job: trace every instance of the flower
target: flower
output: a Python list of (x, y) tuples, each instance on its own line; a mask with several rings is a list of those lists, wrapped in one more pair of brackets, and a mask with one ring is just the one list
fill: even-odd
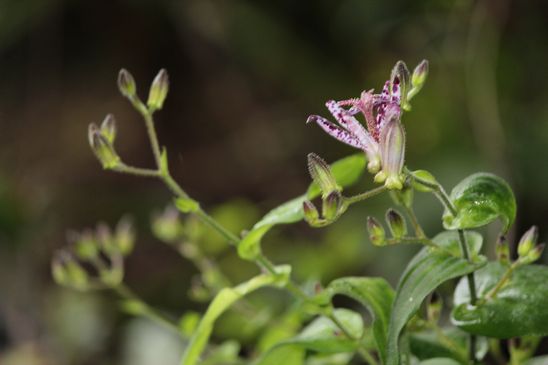
[[(335, 119), (338, 125), (318, 115), (313, 115), (308, 118), (307, 123), (314, 122), (330, 135), (340, 141), (354, 147), (364, 151), (368, 159), (367, 169), (372, 173), (376, 173), (375, 182), (384, 183), (388, 189), (401, 189), (403, 185), (402, 173), (405, 149), (405, 133), (400, 121), (402, 110), (402, 92), (407, 94), (409, 79), (409, 72), (403, 62), (399, 61), (392, 72), (391, 79), (386, 82), (380, 94), (374, 94), (372, 90), (362, 92), (360, 97), (341, 101), (328, 100), (326, 106)], [(362, 112), (366, 123), (366, 128), (356, 119), (355, 115)]]

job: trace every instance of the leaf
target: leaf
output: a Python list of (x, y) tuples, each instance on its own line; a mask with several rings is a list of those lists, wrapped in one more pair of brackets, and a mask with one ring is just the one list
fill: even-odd
[(217, 294), (208, 307), (207, 311), (202, 318), (185, 351), (181, 363), (183, 365), (195, 365), (208, 342), (216, 320), (221, 315), (234, 303), (251, 292), (268, 285), (281, 286), (285, 285), (290, 272), (290, 266), (280, 266), (275, 268), (280, 275), (261, 274), (233, 288), (224, 288)]
[(287, 202), (283, 204), (272, 210), (268, 213), (258, 222), (254, 225), (253, 229), (259, 228), (263, 226), (271, 226), (279, 224), (284, 224), (293, 223), (301, 220), (304, 216), (302, 207), (305, 200), (307, 200), (307, 195), (302, 195)]
[(465, 232), (470, 252), (475, 252), (478, 261), (471, 263), (462, 258), (452, 254), (459, 245), (458, 233), (454, 232), (443, 232), (432, 240), (446, 250), (424, 248), (411, 260), (401, 278), (397, 289), (392, 310), (392, 314), (388, 332), (388, 343), (386, 365), (399, 365), (399, 337), (401, 332), (410, 318), (419, 308), (424, 299), (442, 283), (451, 279), (465, 275), (476, 270), (485, 264), (484, 258), (477, 256), (478, 245), (477, 241), (480, 236), (473, 232)]
[(262, 238), (271, 227), (271, 225), (266, 225), (259, 228), (251, 230), (242, 240), (238, 242), (237, 249), (239, 257), (245, 260), (254, 261), (261, 252), (260, 242)]
[(514, 221), (516, 213), (516, 203), (514, 195), (509, 185), (502, 179), (495, 175), (487, 173), (476, 173), (466, 178), (453, 188), (450, 197), (457, 211), (455, 218), (447, 208), (443, 216), (443, 223), (445, 228), (450, 230), (455, 229), (468, 229), (483, 226), (493, 221), (499, 217), (503, 224), (503, 229), (506, 233)]
[[(366, 162), (366, 156), (362, 153), (361, 153), (348, 156), (335, 162), (330, 166), (332, 175), (334, 176), (338, 185), (342, 187), (346, 187), (351, 185), (362, 175), (365, 170)], [(313, 199), (321, 194), (320, 188), (316, 183), (312, 183), (309, 187), (306, 195), (309, 199)]]
[(257, 362), (253, 364), (257, 365), (278, 365), (282, 364), (286, 365), (303, 365), (306, 351), (302, 348), (296, 345), (288, 345), (286, 346), (281, 346), (273, 348), (272, 351), (267, 352), (264, 357), (260, 358)]
[[(455, 325), (468, 332), (490, 337), (503, 338), (519, 337), (531, 335), (538, 336), (548, 335), (548, 267), (537, 265), (520, 266), (514, 271), (509, 282), (499, 291), (495, 297), (480, 305), (472, 307), (466, 304), (469, 300), (469, 293), (467, 284), (463, 279), (457, 286), (454, 297), (455, 307), (452, 313), (452, 320)], [(475, 273), (478, 296), (482, 297), (494, 287), (505, 272), (507, 267), (497, 262), (491, 262), (484, 268)]]
[(420, 362), (420, 365), (461, 365), (460, 363), (453, 359), (449, 358), (433, 358), (428, 360)]
[(368, 309), (373, 318), (372, 325), (374, 338), (379, 352), (383, 359), (386, 353), (386, 349), (388, 326), (391, 313), (391, 308), (394, 296), (394, 292), (390, 285), (382, 278), (347, 277), (335, 280), (329, 284), (326, 290), (327, 295), (329, 299), (338, 294), (345, 295), (359, 302)]

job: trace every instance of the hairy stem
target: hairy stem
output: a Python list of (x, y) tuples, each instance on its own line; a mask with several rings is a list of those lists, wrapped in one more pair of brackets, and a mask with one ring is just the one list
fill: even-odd
[(367, 199), (371, 197), (375, 196), (387, 190), (387, 189), (384, 185), (379, 187), (378, 187), (360, 194), (354, 196), (348, 197), (345, 198), (345, 202), (350, 205)]
[(420, 224), (413, 208), (406, 205), (403, 205), (404, 209), (406, 213), (410, 219), (415, 232), (416, 236), (420, 238), (425, 238), (426, 236)]

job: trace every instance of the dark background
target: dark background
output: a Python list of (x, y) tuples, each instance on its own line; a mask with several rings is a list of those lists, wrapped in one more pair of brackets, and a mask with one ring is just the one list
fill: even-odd
[[(113, 224), (126, 212), (134, 218), (139, 235), (136, 251), (127, 261), (127, 284), (152, 303), (176, 315), (188, 309), (203, 310), (204, 305), (186, 298), (195, 268), (150, 234), (149, 216), (170, 202), (170, 195), (159, 182), (102, 171), (87, 144), (87, 125), (112, 111), (118, 120), (117, 150), (127, 163), (150, 167), (153, 162), (142, 121), (116, 89), (117, 71), (124, 66), (133, 73), (143, 98), (158, 69), (166, 67), (172, 84), (163, 110), (156, 116), (159, 139), (168, 148), (173, 176), (214, 215), (238, 228), (247, 228), (270, 208), (303, 192), (311, 180), (306, 171), (306, 154), (314, 151), (330, 162), (355, 152), (304, 122), (309, 114), (328, 115), (324, 101), (358, 96), (363, 89), (380, 89), (398, 58), (413, 67), (424, 58), (430, 60), (430, 74), (425, 87), (413, 102), (413, 111), (404, 117), (407, 134), (407, 164), (413, 169), (423, 168), (433, 172), (448, 190), (465, 176), (479, 170), (494, 172), (505, 177), (514, 189), (519, 206), (515, 235), (537, 223), (542, 241), (548, 234), (548, 172), (546, 160), (548, 104), (548, 41), (548, 3), (538, 0), (373, 1), (359, 0), (332, 1), (172, 0), (150, 1), (0, 0), (0, 364), (168, 364), (177, 356), (178, 342), (150, 323), (118, 314), (116, 297), (106, 292), (80, 294), (55, 286), (48, 267), (53, 251), (64, 246), (66, 230), (93, 227), (98, 220)], [(324, 282), (341, 275), (382, 275), (395, 283), (414, 247), (372, 248), (365, 233), (365, 215), (381, 216), (391, 202), (384, 196), (352, 209), (341, 221), (328, 229), (314, 230), (303, 223), (278, 229), (264, 241), (265, 250), (276, 263), (291, 262), (298, 282), (314, 277)], [(429, 235), (439, 232), (441, 208), (431, 196), (417, 195), (417, 213)], [(243, 280), (256, 272), (254, 266), (240, 263), (228, 249), (215, 249), (220, 263), (234, 281)], [(217, 337), (238, 335), (244, 343), (254, 334), (221, 325)], [(492, 255), (495, 228), (487, 230), (487, 255)], [(372, 186), (368, 175), (355, 191)]]

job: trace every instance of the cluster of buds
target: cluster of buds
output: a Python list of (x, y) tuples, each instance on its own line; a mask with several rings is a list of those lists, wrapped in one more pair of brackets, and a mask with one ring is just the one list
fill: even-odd
[(538, 229), (536, 226), (532, 226), (521, 238), (518, 244), (517, 250), (518, 256), (518, 262), (525, 264), (529, 264), (534, 262), (538, 260), (541, 256), (545, 246), (545, 243), (537, 244), (538, 236)]
[[(401, 122), (402, 110), (410, 110), (409, 100), (423, 87), (428, 71), (428, 63), (425, 59), (415, 69), (412, 76), (404, 62), (398, 61), (393, 70), (390, 78), (385, 84), (380, 94), (374, 94), (372, 90), (362, 92), (360, 97), (339, 101), (330, 100), (326, 102), (326, 106), (339, 125), (333, 123), (318, 115), (313, 115), (308, 118), (307, 123), (314, 122), (330, 135), (340, 141), (354, 147), (364, 151), (368, 159), (367, 169), (375, 175), (375, 182), (384, 183), (387, 188), (398, 190), (402, 189), (404, 182), (403, 171), (405, 151), (405, 132)], [(354, 116), (360, 112), (364, 117), (367, 129)]]
[[(137, 90), (135, 81), (132, 75), (126, 70), (122, 69), (119, 73), (118, 80), (118, 87), (122, 95), (130, 100), (134, 107), (143, 113), (151, 114), (155, 111), (161, 109), (167, 96), (169, 88), (169, 82), (168, 75), (165, 69), (160, 70), (150, 86), (148, 98), (146, 106), (142, 103), (137, 95)], [(88, 135), (89, 143), (93, 152), (101, 163), (104, 169), (115, 169), (123, 164), (114, 147), (114, 143), (116, 135), (116, 122), (113, 115), (109, 114), (105, 118), (101, 125), (97, 126), (95, 123), (91, 123), (88, 128)]]
[(313, 227), (321, 227), (336, 221), (347, 208), (347, 206), (341, 193), (342, 189), (337, 183), (328, 164), (316, 154), (310, 153), (308, 156), (308, 166), (310, 174), (313, 180), (319, 187), (321, 191), (322, 209), (322, 214), (321, 218), (316, 206), (308, 199), (303, 202), (304, 219)]
[(171, 244), (176, 242), (182, 238), (184, 230), (182, 222), (181, 222), (178, 210), (171, 206), (167, 206), (162, 213), (157, 213), (152, 216), (151, 225), (152, 231), (157, 238), (163, 242)]
[[(390, 231), (392, 240), (396, 242), (407, 235), (407, 226), (404, 217), (396, 210), (391, 208), (386, 212), (385, 219)], [(367, 219), (367, 229), (371, 243), (376, 246), (384, 246), (393, 242), (387, 242), (385, 230), (380, 222), (376, 218), (369, 216)]]
[(121, 283), (124, 271), (123, 262), (124, 257), (130, 254), (133, 249), (135, 241), (135, 234), (131, 224), (127, 219), (122, 219), (117, 225), (113, 233), (106, 224), (99, 224), (95, 231), (87, 230), (80, 233), (71, 231), (67, 237), (71, 247), (58, 251), (54, 256), (52, 262), (52, 270), (53, 278), (58, 284), (80, 290), (99, 289), (113, 287)]

